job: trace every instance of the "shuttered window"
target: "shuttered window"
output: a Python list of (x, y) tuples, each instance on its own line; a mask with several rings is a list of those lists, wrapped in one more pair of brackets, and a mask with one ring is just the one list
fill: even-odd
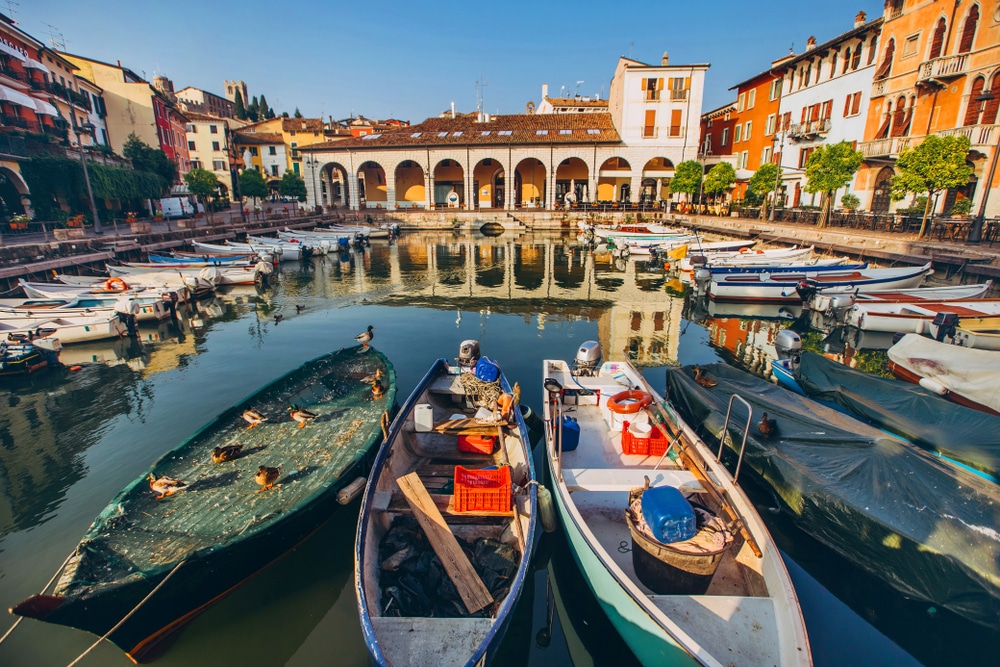
[(879, 66), (874, 76), (875, 81), (889, 77), (891, 69), (892, 61), (894, 54), (894, 40), (890, 39), (886, 47), (882, 62)]
[(966, 19), (957, 53), (967, 53), (971, 51), (978, 22), (979, 16), (979, 12), (978, 5), (972, 5)]
[(979, 121), (980, 113), (984, 106), (984, 102), (975, 100), (981, 93), (985, 84), (985, 80), (981, 77), (977, 77), (973, 82), (968, 104), (963, 125), (968, 126), (976, 125)]
[(647, 109), (645, 112), (645, 122), (643, 132), (643, 137), (655, 137), (655, 129), (656, 109)]
[(929, 57), (931, 59), (937, 58), (941, 55), (946, 26), (945, 18), (940, 18), (933, 34)]
[(671, 110), (670, 135), (672, 137), (680, 137), (682, 133), (682, 110), (678, 109)]

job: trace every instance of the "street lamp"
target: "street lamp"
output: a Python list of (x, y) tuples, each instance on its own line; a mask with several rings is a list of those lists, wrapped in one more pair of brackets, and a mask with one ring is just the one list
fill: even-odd
[(306, 157), (305, 163), (309, 166), (312, 175), (314, 211), (319, 205), (319, 194), (316, 187), (316, 169), (319, 164), (319, 162), (314, 156), (310, 155)]
[[(781, 161), (779, 156), (779, 159), (775, 161), (777, 168), (776, 176), (773, 194), (772, 204), (768, 218), (770, 222), (773, 222), (775, 218), (775, 211), (778, 198), (778, 188), (780, 187), (781, 171)], [(777, 155), (783, 157), (783, 149), (785, 134), (785, 129), (783, 126), (781, 133), (780, 141), (777, 145), (778, 150)], [(777, 135), (775, 135), (775, 139), (777, 139)]]
[[(1000, 132), (995, 126), (993, 131), (997, 133), (997, 142), (994, 148), (990, 166), (987, 177), (979, 211), (971, 226), (967, 240), (967, 243), (972, 244), (981, 243), (987, 202), (994, 177), (998, 160), (998, 153), (1000, 153)], [(988, 102), (994, 99), (995, 95), (989, 91), (985, 91), (975, 98), (975, 102)]]
[(83, 169), (93, 220), (93, 228), (95, 234), (102, 234), (103, 230), (99, 218), (89, 178), (89, 174), (81, 140), (81, 135), (84, 133), (94, 136), (95, 127), (92, 123), (88, 122), (81, 125), (73, 124), (73, 130), (76, 135), (80, 159)]

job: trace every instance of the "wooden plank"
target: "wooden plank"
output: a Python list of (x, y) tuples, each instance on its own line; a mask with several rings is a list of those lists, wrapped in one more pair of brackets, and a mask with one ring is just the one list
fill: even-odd
[(482, 424), (471, 418), (464, 419), (455, 419), (442, 422), (434, 426), (434, 431), (446, 434), (481, 435), (492, 435), (496, 433), (497, 424)]
[[(447, 494), (437, 494), (429, 493), (428, 496), (443, 516), (456, 517), (499, 517), (508, 518), (514, 515), (513, 509), (505, 511), (466, 511), (460, 512), (454, 509), (453, 495)], [(383, 510), (399, 512), (409, 510), (410, 506), (405, 496), (393, 493), (388, 501), (383, 500), (384, 506), (378, 508)]]
[(395, 479), (435, 552), (440, 559), (448, 575), (462, 599), (469, 613), (475, 613), (493, 602), (492, 596), (471, 564), (433, 501), (415, 471)]

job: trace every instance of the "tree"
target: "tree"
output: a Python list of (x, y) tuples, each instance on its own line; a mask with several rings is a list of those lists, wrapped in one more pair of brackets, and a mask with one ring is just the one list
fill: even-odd
[(274, 111), (269, 106), (264, 95), (262, 94), (259, 100), (259, 115), (261, 120), (275, 118)]
[(178, 180), (178, 169), (176, 163), (169, 159), (161, 149), (151, 147), (143, 142), (135, 133), (131, 133), (124, 144), (122, 150), (122, 155), (131, 160), (134, 170), (150, 172), (157, 175), (163, 180), (160, 196), (165, 195), (169, 189), (170, 185)]
[(731, 189), (736, 179), (736, 175), (735, 168), (728, 162), (719, 162), (710, 169), (704, 180), (704, 192), (713, 196), (713, 201), (717, 200), (718, 195)]
[(803, 190), (810, 193), (823, 192), (822, 208), (818, 221), (818, 227), (823, 228), (827, 226), (836, 190), (848, 185), (864, 159), (863, 153), (854, 149), (850, 142), (842, 141), (836, 144), (819, 146), (810, 156), (805, 167), (807, 183)]
[(695, 194), (698, 193), (701, 186), (703, 171), (702, 165), (698, 162), (689, 160), (681, 163), (676, 167), (675, 174), (670, 183), (670, 189), (672, 193), (684, 193), (688, 195), (688, 200), (693, 201)]
[(205, 206), (209, 223), (212, 224), (212, 208), (210, 198), (217, 193), (219, 183), (217, 177), (214, 173), (201, 168), (194, 168), (184, 175), (184, 179), (187, 183), (189, 191)]
[(256, 206), (259, 199), (268, 196), (268, 189), (265, 181), (260, 172), (252, 168), (243, 170), (239, 176), (239, 184), (242, 197), (252, 197)]
[(290, 170), (286, 170), (279, 185), (279, 194), (284, 197), (294, 197), (300, 202), (306, 201), (306, 187), (303, 179), (297, 174)]
[(256, 122), (261, 119), (260, 109), (260, 105), (257, 96), (253, 96), (252, 100), (250, 104), (247, 109), (247, 115), (249, 120)]
[(293, 116), (295, 119), (303, 118), (303, 116), (301, 112), (298, 107), (296, 107)]
[(955, 135), (944, 137), (931, 135), (926, 137), (922, 143), (914, 148), (903, 148), (896, 163), (897, 172), (894, 176), (890, 195), (893, 200), (900, 201), (909, 192), (927, 195), (919, 235), (922, 239), (926, 235), (928, 219), (937, 194), (946, 189), (960, 187), (967, 184), (974, 170), (966, 162), (970, 144), (969, 138), (963, 135)]
[(748, 183), (748, 191), (754, 195), (760, 197), (762, 204), (760, 212), (760, 218), (764, 220), (767, 216), (767, 200), (766, 195), (773, 190), (774, 194), (775, 206), (777, 199), (776, 185), (780, 176), (781, 170), (780, 166), (774, 163), (766, 163), (761, 165), (750, 179)]
[(235, 93), (234, 108), (234, 117), (241, 120), (247, 120), (247, 113), (241, 91), (238, 88)]

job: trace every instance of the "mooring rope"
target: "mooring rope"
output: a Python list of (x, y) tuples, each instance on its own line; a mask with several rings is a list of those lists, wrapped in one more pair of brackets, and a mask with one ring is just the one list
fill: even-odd
[(79, 663), (82, 659), (120, 627), (177, 572), (187, 560), (182, 560), (165, 578), (148, 594), (122, 619), (106, 633), (102, 636), (75, 659), (66, 667), (73, 667)]
[[(43, 595), (48, 588), (56, 579), (62, 571), (65, 566), (75, 553), (75, 549), (63, 562), (57, 569), (55, 573), (45, 585), (38, 595)], [(0, 645), (4, 642), (18, 625), (24, 618), (24, 616), (20, 616), (0, 639)]]

